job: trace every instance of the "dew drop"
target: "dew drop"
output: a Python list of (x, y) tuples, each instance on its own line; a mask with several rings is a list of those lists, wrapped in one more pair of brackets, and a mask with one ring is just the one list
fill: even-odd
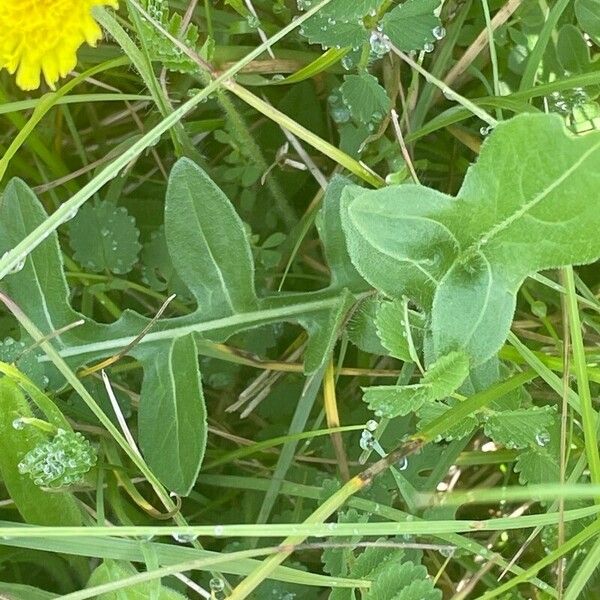
[(408, 461), (407, 457), (403, 457), (397, 464), (397, 468), (399, 471), (403, 471), (407, 469), (408, 467)]
[(536, 442), (539, 446), (543, 447), (547, 445), (550, 441), (550, 435), (546, 432), (540, 432), (535, 436)]
[(19, 259), (15, 264), (10, 270), (8, 273), (11, 274), (17, 273), (21, 271), (24, 268), (26, 260), (26, 256), (23, 256), (19, 258)]
[(368, 431), (372, 432), (376, 430), (378, 426), (378, 422), (374, 420), (368, 420), (365, 426)]
[(249, 28), (254, 29), (258, 29), (260, 25), (260, 20), (254, 15), (248, 15), (246, 19), (248, 24)]
[(175, 541), (182, 544), (186, 544), (194, 542), (198, 537), (197, 535), (191, 534), (184, 534), (176, 533), (172, 535), (172, 537)]
[(212, 578), (209, 583), (210, 590), (213, 592), (220, 592), (224, 591), (225, 587), (225, 582), (220, 578)]
[(12, 423), (12, 427), (17, 430), (21, 430), (25, 428), (25, 423), (22, 418), (15, 418)]
[(371, 47), (371, 51), (378, 57), (382, 57), (390, 51), (391, 47), (391, 42), (388, 36), (383, 33), (379, 31), (372, 31), (369, 41)]
[(433, 43), (429, 42), (426, 42), (423, 47), (423, 51), (426, 53), (432, 53), (435, 47)]
[(340, 124), (348, 122), (350, 120), (351, 114), (350, 110), (346, 107), (342, 106), (331, 107), (330, 113), (332, 118), (334, 122)]
[(214, 527), (214, 535), (218, 537), (218, 536), (222, 536), (224, 532), (224, 528), (222, 525), (218, 525)]
[(64, 220), (64, 222), (66, 222), (71, 220), (77, 215), (78, 209), (76, 208), (74, 208), (72, 209), (66, 213)]
[(364, 451), (371, 450), (374, 444), (374, 439), (372, 435), (369, 431), (364, 430), (359, 443), (360, 448)]
[(341, 62), (342, 66), (345, 70), (351, 70), (355, 65), (354, 61), (352, 57), (348, 55), (347, 55), (342, 58)]
[(446, 32), (445, 28), (440, 25), (441, 26), (436, 26), (432, 31), (432, 35), (438, 40), (442, 39), (446, 36)]

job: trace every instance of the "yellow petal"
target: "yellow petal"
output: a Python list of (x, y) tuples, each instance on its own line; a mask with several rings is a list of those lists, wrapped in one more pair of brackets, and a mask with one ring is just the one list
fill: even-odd
[(65, 77), (77, 65), (77, 51), (84, 42), (94, 46), (102, 36), (102, 31), (92, 16), (92, 7), (97, 6), (108, 6), (118, 8), (118, 0), (0, 0), (0, 69), (5, 68), (12, 74), (16, 72), (16, 84), (25, 91), (39, 88), (42, 73), (48, 85), (52, 88), (60, 77)]

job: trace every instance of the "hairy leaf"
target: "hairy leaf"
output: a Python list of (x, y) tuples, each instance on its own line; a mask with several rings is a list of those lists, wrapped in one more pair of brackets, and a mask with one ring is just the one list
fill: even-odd
[(352, 290), (360, 291), (369, 287), (354, 267), (348, 253), (341, 224), (340, 204), (343, 190), (347, 186), (351, 184), (350, 180), (340, 175), (335, 175), (330, 181), (326, 190), (321, 209), (317, 215), (316, 224), (331, 274), (331, 289), (339, 289), (346, 287)]
[[(368, 33), (361, 18), (375, 10), (382, 0), (333, 0), (302, 25), (300, 32), (312, 43), (318, 43), (325, 47), (336, 47), (347, 46), (358, 47), (368, 39)], [(316, 0), (299, 0), (298, 7), (307, 10), (316, 4)]]
[(406, 311), (410, 325), (406, 325), (404, 305), (402, 301), (397, 300), (393, 302), (381, 302), (377, 312), (376, 321), (377, 333), (382, 343), (391, 355), (405, 362), (414, 362), (411, 353), (409, 338), (410, 333), (414, 350), (418, 352), (422, 348), (425, 325), (425, 321), (422, 314), (412, 311)]
[(139, 439), (142, 451), (149, 466), (165, 486), (180, 495), (187, 495), (195, 483), (205, 451), (207, 435), (207, 418), (197, 358), (198, 351), (192, 335), (188, 335), (136, 353), (145, 366), (145, 375), (142, 387), (138, 417)]
[(388, 562), (375, 579), (364, 600), (441, 600), (441, 591), (434, 588), (433, 583), (428, 577), (426, 568), (420, 565), (416, 565), (410, 560), (394, 566)]
[[(53, 233), (28, 255), (21, 270), (5, 277), (0, 284), (42, 332), (47, 333), (53, 332), (82, 318), (81, 314), (73, 310), (68, 303), (69, 292), (63, 270), (63, 265), (57, 235)], [(29, 187), (22, 180), (12, 179), (4, 191), (0, 203), (0, 254), (12, 248), (45, 220), (47, 215), (38, 199)], [(65, 345), (67, 341), (77, 339), (79, 331), (75, 329), (54, 338), (53, 342), (60, 347)]]
[(386, 353), (386, 349), (382, 344), (375, 325), (375, 321), (379, 304), (377, 299), (370, 297), (361, 302), (350, 318), (347, 326), (346, 333), (350, 341), (363, 351), (378, 355), (382, 355)]
[(243, 224), (227, 198), (201, 168), (188, 159), (182, 159), (173, 167), (169, 181), (165, 212), (165, 228), (168, 246), (174, 266), (178, 274), (197, 299), (199, 309), (205, 319), (217, 317), (255, 309), (257, 304), (254, 282), (254, 266), (249, 241)]
[(470, 168), (456, 199), (422, 186), (406, 185), (374, 191), (345, 188), (342, 215), (349, 251), (356, 268), (370, 283), (392, 297), (407, 295), (431, 313), (432, 347), (435, 357), (459, 349), (467, 350), (476, 365), (493, 356), (505, 340), (514, 311), (516, 293), (525, 276), (540, 270), (568, 264), (590, 263), (600, 255), (600, 239), (596, 234), (600, 221), (597, 203), (590, 198), (600, 181), (600, 133), (575, 138), (567, 132), (560, 118), (554, 115), (523, 115), (500, 124), (484, 144), (478, 162)]

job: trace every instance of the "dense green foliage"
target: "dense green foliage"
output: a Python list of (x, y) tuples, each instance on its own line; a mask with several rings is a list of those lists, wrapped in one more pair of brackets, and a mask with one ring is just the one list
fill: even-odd
[(26, 98), (6, 72), (0, 73), (0, 389), (1, 595), (8, 598), (178, 599), (391, 600), (597, 598), (600, 593), (600, 462), (598, 424), (600, 301), (600, 3), (596, 0), (521, 2), (513, 0), (223, 0), (123, 0), (119, 10), (94, 9), (108, 39), (99, 48), (80, 51), (80, 72), (56, 90)]

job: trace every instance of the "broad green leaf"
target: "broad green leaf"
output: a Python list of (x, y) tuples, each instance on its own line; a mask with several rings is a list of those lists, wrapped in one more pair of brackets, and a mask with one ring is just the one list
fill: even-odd
[[(89, 588), (108, 583), (116, 582), (122, 579), (135, 575), (139, 572), (129, 563), (118, 561), (107, 560), (94, 570), (86, 586)], [(147, 600), (154, 597), (152, 594), (155, 582), (149, 581), (110, 592), (101, 594), (97, 596), (98, 600)], [(185, 597), (173, 590), (165, 586), (160, 585), (157, 600), (184, 600)]]
[(357, 75), (345, 75), (344, 82), (340, 88), (344, 103), (350, 111), (355, 120), (364, 124), (381, 121), (390, 109), (390, 100), (386, 91), (379, 83), (377, 78), (364, 71)]
[(558, 33), (558, 37), (556, 47), (557, 55), (563, 69), (573, 74), (583, 73), (587, 71), (590, 65), (590, 56), (589, 49), (580, 30), (572, 24), (567, 24), (562, 26)]
[(582, 29), (598, 42), (600, 41), (600, 0), (575, 0), (575, 12), (578, 22)]
[(177, 273), (194, 295), (204, 319), (228, 315), (255, 309), (257, 304), (254, 282), (254, 266), (249, 241), (243, 224), (227, 198), (199, 166), (188, 159), (180, 159), (173, 168), (169, 180), (165, 211), (165, 228), (168, 248)]
[[(63, 271), (63, 265), (57, 236), (54, 232), (28, 255), (21, 270), (3, 279), (0, 285), (21, 308), (42, 332), (49, 333), (81, 319), (82, 315), (73, 310), (68, 303), (69, 292)], [(45, 220), (47, 215), (38, 199), (29, 187), (21, 180), (13, 179), (6, 187), (0, 201), (0, 254), (12, 248)], [(81, 327), (52, 338), (59, 347), (66, 345), (67, 340), (77, 340)]]
[(531, 449), (525, 452), (520, 453), (516, 461), (514, 469), (519, 475), (519, 482), (524, 485), (527, 484), (545, 484), (559, 481), (560, 470), (556, 459), (543, 447), (538, 449)]
[(448, 270), (459, 247), (457, 239), (448, 228), (431, 216), (448, 208), (451, 198), (432, 189), (410, 184), (369, 191), (357, 186), (347, 186), (342, 193), (342, 222), (346, 235), (346, 241), (351, 258), (356, 268), (369, 283), (392, 298), (410, 297), (425, 309), (430, 305), (436, 288), (444, 274)]
[(21, 417), (32, 417), (33, 414), (23, 393), (15, 383), (6, 377), (1, 377), (0, 382), (0, 472), (4, 483), (19, 512), (25, 521), (32, 524), (54, 526), (77, 526), (82, 524), (82, 514), (75, 499), (69, 492), (45, 492), (32, 482), (27, 474), (20, 474), (17, 466), (27, 453), (47, 439), (39, 429), (29, 426), (17, 429), (13, 425), (14, 420)]
[(418, 352), (422, 349), (425, 326), (425, 320), (422, 314), (411, 310), (407, 312), (410, 325), (406, 325), (404, 306), (403, 301), (398, 300), (391, 302), (382, 302), (377, 310), (376, 321), (377, 333), (383, 345), (391, 355), (405, 362), (414, 362), (409, 343), (409, 331), (414, 349)]
[(350, 180), (340, 175), (335, 175), (330, 181), (327, 187), (321, 208), (317, 216), (316, 224), (331, 274), (331, 289), (347, 288), (358, 291), (369, 288), (366, 283), (356, 270), (349, 257), (341, 222), (340, 206), (342, 194), (345, 187), (351, 184)]
[(469, 360), (466, 354), (459, 352), (452, 352), (437, 360), (427, 371), (419, 383), (405, 386), (374, 386), (365, 389), (363, 399), (375, 413), (378, 416), (389, 418), (418, 411), (425, 403), (443, 399), (457, 389), (467, 377), (469, 370)]
[(74, 257), (86, 270), (96, 272), (110, 271), (116, 274), (124, 274), (130, 272), (137, 261), (141, 246), (139, 242), (139, 233), (134, 218), (128, 214), (126, 208), (116, 206), (113, 202), (105, 201), (94, 204), (86, 204), (80, 209), (75, 217), (69, 224), (70, 244), (74, 252)]
[(433, 12), (440, 5), (440, 0), (407, 0), (403, 3), (398, 5), (385, 15), (381, 21), (382, 30), (396, 47), (403, 51), (421, 50), (429, 43), (435, 41), (433, 30), (441, 25), (439, 19)]
[(342, 217), (351, 258), (358, 270), (372, 285), (396, 299), (406, 294), (431, 314), (432, 347), (434, 356), (441, 356), (458, 349), (466, 349), (475, 364), (482, 363), (495, 354), (506, 338), (514, 311), (516, 293), (525, 277), (537, 271), (569, 264), (582, 264), (594, 261), (600, 254), (600, 238), (596, 235), (600, 222), (600, 212), (595, 194), (600, 176), (600, 133), (575, 138), (568, 133), (559, 117), (552, 115), (522, 115), (498, 125), (483, 145), (477, 163), (470, 168), (456, 199), (424, 187), (408, 185), (373, 191), (345, 188)]
[(547, 435), (547, 429), (552, 424), (554, 417), (554, 410), (550, 407), (542, 407), (532, 406), (521, 409), (497, 412), (486, 416), (484, 423), (485, 434), (497, 443), (509, 448), (524, 448), (529, 446), (542, 445), (543, 440), (542, 436)]
[(189, 493), (197, 477), (205, 451), (207, 435), (206, 411), (198, 366), (197, 349), (192, 334), (135, 352), (144, 365), (145, 374), (142, 386), (138, 418), (138, 434), (142, 452), (149, 466), (165, 486), (183, 497)]
[(382, 344), (375, 326), (375, 320), (380, 302), (376, 298), (369, 297), (361, 302), (353, 313), (349, 321), (346, 329), (346, 333), (350, 341), (363, 351), (378, 355), (382, 355), (386, 353), (386, 349)]

